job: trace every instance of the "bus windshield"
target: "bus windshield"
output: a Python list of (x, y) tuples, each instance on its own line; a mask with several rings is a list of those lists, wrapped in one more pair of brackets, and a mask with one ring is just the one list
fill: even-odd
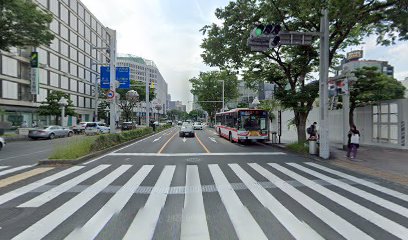
[(242, 130), (267, 130), (267, 116), (265, 111), (240, 111), (239, 114), (239, 129)]

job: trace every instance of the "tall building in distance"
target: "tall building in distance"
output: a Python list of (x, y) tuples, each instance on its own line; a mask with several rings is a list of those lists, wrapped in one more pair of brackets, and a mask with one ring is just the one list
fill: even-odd
[[(110, 37), (105, 26), (78, 0), (34, 0), (39, 9), (49, 10), (53, 14), (53, 19), (49, 26), (50, 30), (55, 34), (55, 38), (50, 45), (41, 45), (35, 49), (31, 47), (20, 49), (12, 48), (9, 52), (0, 51), (0, 105), (5, 111), (0, 120), (11, 123), (15, 127), (26, 121), (30, 127), (33, 121), (41, 125), (51, 124), (53, 120), (51, 116), (39, 116), (37, 112), (38, 108), (47, 97), (51, 91), (58, 90), (68, 93), (74, 105), (78, 117), (68, 117), (65, 121), (69, 126), (81, 121), (92, 121), (96, 103), (94, 95), (94, 90), (99, 74), (99, 68), (96, 62), (106, 62), (109, 55), (106, 51), (93, 49), (93, 47), (108, 47)], [(38, 52), (39, 58), (39, 95), (31, 93), (30, 88), (31, 80), (29, 59), (32, 51)]]
[[(130, 69), (130, 79), (145, 83), (147, 80), (150, 84), (154, 83), (156, 95), (156, 98), (151, 102), (154, 104), (150, 106), (153, 108), (157, 105), (161, 105), (161, 110), (158, 112), (165, 115), (167, 108), (168, 86), (155, 63), (151, 60), (146, 59), (130, 54), (118, 54), (117, 61), (118, 66), (129, 67)], [(158, 110), (154, 110), (156, 114)]]

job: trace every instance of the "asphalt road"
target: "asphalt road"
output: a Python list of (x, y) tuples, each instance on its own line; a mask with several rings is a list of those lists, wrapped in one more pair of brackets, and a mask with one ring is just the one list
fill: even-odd
[(56, 149), (60, 146), (65, 144), (71, 141), (74, 141), (79, 138), (86, 137), (82, 135), (76, 135), (69, 138), (58, 138), (51, 140), (31, 140), (23, 141), (7, 142), (5, 147), (0, 151), (0, 166), (11, 166), (15, 167), (20, 166), (37, 164), (39, 160), (47, 159), (50, 154)]
[(313, 161), (261, 144), (242, 145), (229, 142), (219, 137), (210, 129), (196, 132), (196, 138), (179, 138), (177, 128), (172, 128), (78, 166), (68, 167), (32, 167), (9, 173), (10, 168), (0, 169), (0, 239), (218, 239), (395, 239), (408, 239), (408, 188), (336, 169), (327, 164)]

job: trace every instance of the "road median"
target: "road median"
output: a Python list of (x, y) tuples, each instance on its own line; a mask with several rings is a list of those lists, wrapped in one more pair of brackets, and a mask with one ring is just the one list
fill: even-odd
[(62, 146), (57, 147), (48, 159), (39, 161), (38, 165), (72, 165), (79, 164), (93, 158), (97, 157), (125, 146), (170, 128), (172, 126), (163, 126), (156, 129), (155, 133), (152, 128), (145, 128), (127, 131), (121, 133), (111, 134), (106, 134), (95, 136), (87, 137), (78, 141), (74, 141)]

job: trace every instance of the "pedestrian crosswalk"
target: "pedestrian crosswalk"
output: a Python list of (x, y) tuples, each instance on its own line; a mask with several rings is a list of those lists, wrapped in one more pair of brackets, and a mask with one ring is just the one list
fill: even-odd
[[(182, 165), (120, 165), (104, 164), (93, 166), (75, 166), (48, 174), (21, 187), (5, 191), (0, 188), (0, 214), (11, 209), (29, 210), (31, 215), (24, 214), (24, 220), (18, 215), (9, 217), (6, 222), (0, 218), (0, 239), (105, 239), (109, 235), (111, 239), (157, 239), (158, 224), (169, 223), (179, 225), (166, 234), (172, 239), (281, 239), (290, 237), (296, 239), (408, 239), (408, 196), (403, 188), (398, 192), (390, 186), (365, 179), (313, 162), (275, 162), (273, 163), (246, 163)], [(226, 216), (228, 220), (224, 227), (215, 225), (212, 221)], [(174, 201), (168, 201), (171, 196), (184, 203), (180, 205), (174, 205)], [(14, 168), (0, 168), (0, 173)]]

